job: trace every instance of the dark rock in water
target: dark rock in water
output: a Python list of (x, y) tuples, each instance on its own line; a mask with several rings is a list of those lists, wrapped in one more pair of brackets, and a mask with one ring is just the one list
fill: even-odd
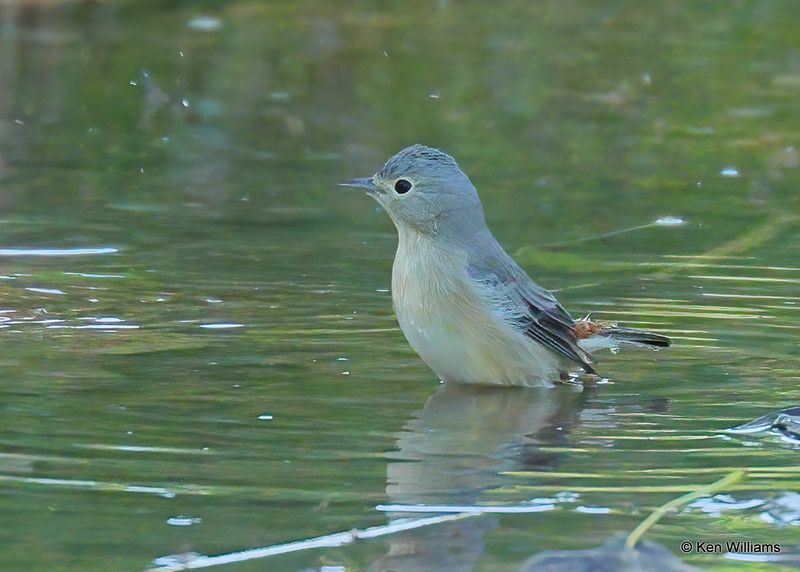
[(776, 433), (787, 439), (800, 443), (800, 406), (794, 406), (764, 415), (748, 423), (724, 430), (728, 433), (739, 434)]
[(639, 542), (635, 548), (629, 549), (625, 547), (626, 536), (616, 536), (606, 540), (600, 547), (584, 550), (545, 551), (526, 560), (520, 568), (520, 572), (561, 572), (567, 570), (571, 572), (699, 572), (700, 569), (686, 564), (661, 545), (654, 542), (644, 540)]

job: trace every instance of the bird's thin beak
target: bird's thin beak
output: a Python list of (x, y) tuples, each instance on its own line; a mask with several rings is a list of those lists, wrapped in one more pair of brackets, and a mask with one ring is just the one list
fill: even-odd
[(369, 193), (378, 192), (379, 190), (377, 186), (373, 182), (372, 177), (365, 177), (363, 178), (356, 178), (344, 183), (340, 183), (339, 186), (355, 188), (363, 190)]

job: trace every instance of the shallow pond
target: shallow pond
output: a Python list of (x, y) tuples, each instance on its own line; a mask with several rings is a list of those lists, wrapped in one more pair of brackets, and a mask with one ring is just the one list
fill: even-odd
[[(0, 13), (0, 570), (143, 570), (167, 554), (222, 554), (383, 524), (427, 504), (452, 513), (480, 506), (496, 511), (335, 548), (307, 550), (221, 567), (232, 570), (379, 570), (516, 571), (529, 556), (545, 550), (585, 550), (632, 529), (656, 507), (740, 468), (751, 469), (740, 485), (668, 515), (645, 535), (692, 565), (711, 570), (779, 570), (781, 563), (739, 561), (735, 555), (679, 553), (682, 540), (780, 542), (788, 559), (800, 540), (800, 475), (797, 446), (775, 437), (720, 434), (720, 430), (800, 402), (798, 362), (800, 327), (800, 3), (788, 0), (647, 3), (618, 1), (466, 2), (125, 2), (57, 3), (4, 1)], [(610, 382), (588, 389), (475, 390), (442, 386), (406, 344), (391, 311), (389, 275), (396, 238), (389, 219), (368, 199), (335, 187), (340, 180), (371, 174), (387, 156), (413, 141), (438, 146), (454, 154), (481, 192), (490, 226), (510, 252), (577, 317), (587, 313), (666, 333), (675, 341), (669, 351), (603, 355), (600, 369)]]

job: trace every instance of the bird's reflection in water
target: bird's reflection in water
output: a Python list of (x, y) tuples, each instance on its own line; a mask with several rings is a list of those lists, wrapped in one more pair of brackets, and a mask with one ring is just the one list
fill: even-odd
[[(483, 492), (503, 485), (507, 478), (500, 473), (512, 470), (553, 470), (562, 462), (564, 453), (547, 452), (543, 447), (568, 446), (570, 431), (574, 428), (589, 397), (589, 391), (567, 386), (552, 388), (482, 388), (443, 384), (405, 426), (397, 441), (397, 449), (391, 454), (387, 469), (387, 499), (390, 504), (413, 505), (425, 504), (448, 505), (473, 505), (485, 500)], [(483, 537), (498, 524), (493, 516), (479, 516), (395, 536), (389, 542), (389, 551), (371, 566), (371, 570), (393, 570), (399, 572), (469, 571), (483, 552)], [(410, 514), (390, 513), (390, 518), (406, 517)]]

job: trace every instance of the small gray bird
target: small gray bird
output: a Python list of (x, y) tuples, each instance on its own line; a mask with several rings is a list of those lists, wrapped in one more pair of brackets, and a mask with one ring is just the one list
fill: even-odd
[(619, 342), (657, 349), (669, 346), (671, 340), (661, 335), (583, 319), (575, 321), (550, 292), (536, 284), (499, 245), (486, 225), (483, 209), (475, 188), (452, 157), (436, 149), (415, 144), (392, 156), (374, 176), (350, 181), (342, 185), (362, 189), (377, 200), (391, 217), (398, 231), (399, 241), (392, 272), (392, 298), (398, 321), (410, 345), (443, 381), (476, 384), (526, 386), (546, 383), (582, 368), (586, 373), (596, 374), (590, 352), (599, 348), (615, 348)]

